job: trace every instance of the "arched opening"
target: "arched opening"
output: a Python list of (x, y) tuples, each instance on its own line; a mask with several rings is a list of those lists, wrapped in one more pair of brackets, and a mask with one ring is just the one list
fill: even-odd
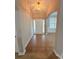
[(57, 12), (54, 12), (50, 14), (46, 21), (47, 21), (46, 25), (47, 23), (47, 32), (50, 33), (56, 32), (56, 28), (57, 20)]

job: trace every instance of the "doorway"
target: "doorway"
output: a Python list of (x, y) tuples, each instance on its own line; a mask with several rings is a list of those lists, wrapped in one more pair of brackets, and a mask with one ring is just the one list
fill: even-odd
[(45, 32), (45, 20), (41, 19), (37, 20), (33, 20), (33, 34), (44, 34)]

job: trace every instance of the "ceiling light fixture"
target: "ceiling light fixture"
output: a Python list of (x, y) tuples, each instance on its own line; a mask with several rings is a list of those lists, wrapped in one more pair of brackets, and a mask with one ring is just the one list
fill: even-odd
[(28, 13), (28, 14), (34, 18), (43, 18), (47, 17), (50, 13), (57, 10), (58, 8), (58, 0), (19, 0), (21, 1), (17, 4), (18, 8), (23, 10)]
[(40, 2), (37, 2), (38, 5), (40, 5)]

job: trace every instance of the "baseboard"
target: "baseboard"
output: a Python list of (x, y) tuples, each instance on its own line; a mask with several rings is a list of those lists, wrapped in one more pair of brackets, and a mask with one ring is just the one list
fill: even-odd
[(53, 50), (56, 56), (60, 58), (58, 59), (63, 59), (63, 57), (57, 53), (55, 49)]
[(15, 48), (15, 53), (18, 53), (19, 51), (19, 49), (17, 48)]
[(31, 35), (28, 40), (24, 47), (25, 51), (22, 53), (20, 54), (23, 55), (26, 53), (26, 48), (33, 36), (34, 35)]
[(25, 55), (26, 50), (22, 51), (24, 52), (18, 52), (18, 56)]
[(26, 48), (33, 36), (33, 34), (28, 40), (24, 47), (26, 50)]
[(16, 51), (15, 49), (15, 53), (18, 53), (20, 51)]
[(18, 54), (19, 56), (24, 55), (25, 55), (26, 51), (26, 48), (30, 41), (33, 36), (34, 35), (32, 35), (27, 42), (24, 47), (24, 51), (22, 52), (18, 52)]

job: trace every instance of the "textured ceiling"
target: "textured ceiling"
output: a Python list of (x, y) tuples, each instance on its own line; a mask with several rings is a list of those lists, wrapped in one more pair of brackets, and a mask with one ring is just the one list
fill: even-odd
[(17, 7), (18, 8), (24, 11), (24, 12), (29, 14), (32, 18), (37, 19), (41, 18), (45, 18), (52, 12), (57, 10), (59, 2), (58, 4), (58, 1), (60, 0), (18, 0), (18, 3), (16, 3)]

